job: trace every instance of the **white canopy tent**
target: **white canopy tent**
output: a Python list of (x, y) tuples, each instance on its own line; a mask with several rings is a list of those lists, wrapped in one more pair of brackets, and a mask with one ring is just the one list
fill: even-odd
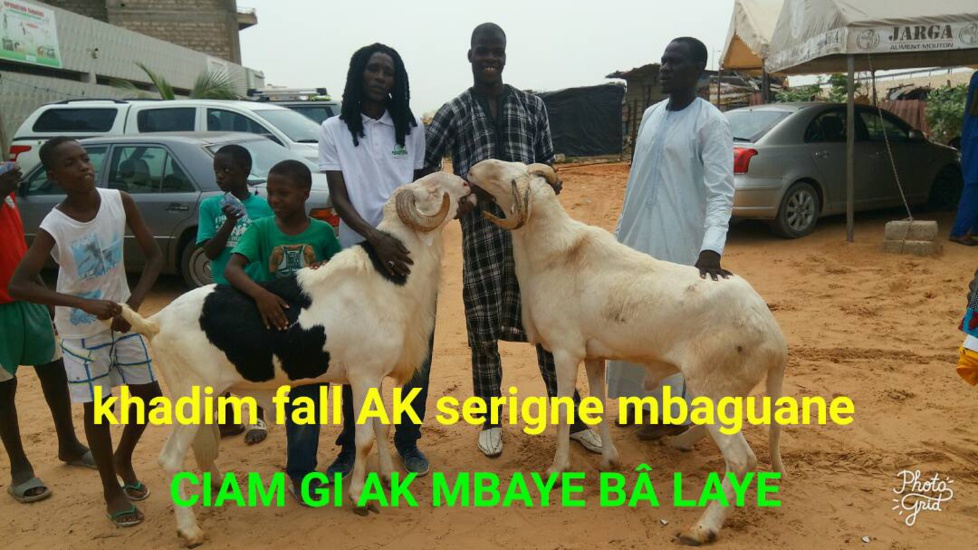
[(854, 179), (853, 153), (855, 140), (853, 93), (854, 74), (856, 70), (865, 71), (906, 68), (971, 65), (978, 63), (978, 0), (941, 0), (926, 2), (903, 0), (785, 0), (764, 61), (768, 73), (805, 74), (848, 72), (849, 84), (847, 126), (847, 241), (853, 241)]
[(721, 59), (721, 68), (725, 70), (737, 70), (757, 74), (764, 70), (764, 60), (767, 55), (770, 42), (783, 4), (783, 0), (735, 0), (730, 26)]

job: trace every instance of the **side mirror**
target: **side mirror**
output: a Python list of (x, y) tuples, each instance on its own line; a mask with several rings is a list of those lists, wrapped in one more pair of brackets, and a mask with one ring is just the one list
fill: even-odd
[(27, 197), (29, 190), (29, 184), (28, 180), (22, 178), (19, 183), (18, 190), (18, 195), (22, 197)]
[(923, 141), (926, 139), (924, 134), (920, 130), (914, 129), (909, 130), (909, 137), (910, 141)]
[(278, 137), (273, 134), (269, 133), (265, 134), (261, 134), (265, 137), (281, 146), (285, 147), (285, 145)]

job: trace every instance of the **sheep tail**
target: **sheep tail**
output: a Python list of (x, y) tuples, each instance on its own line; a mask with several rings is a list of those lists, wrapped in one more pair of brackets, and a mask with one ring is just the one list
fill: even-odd
[(154, 322), (143, 317), (131, 309), (127, 304), (121, 304), (122, 310), (121, 316), (132, 326), (132, 330), (147, 337), (150, 341), (160, 330), (159, 325)]
[[(783, 355), (773, 364), (768, 373), (766, 385), (767, 392), (772, 404), (772, 408), (783, 393), (783, 381), (786, 362), (786, 356)], [(772, 420), (769, 432), (769, 444), (772, 467), (773, 471), (782, 473), (782, 478), (786, 477), (782, 460), (780, 446), (780, 438), (782, 429), (782, 425)]]

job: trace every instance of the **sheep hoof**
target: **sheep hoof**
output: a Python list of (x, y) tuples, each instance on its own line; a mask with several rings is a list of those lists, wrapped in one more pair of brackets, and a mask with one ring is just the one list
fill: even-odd
[(612, 458), (603, 458), (600, 463), (600, 469), (605, 472), (616, 471), (620, 469), (620, 461), (618, 457), (614, 457)]
[(186, 532), (178, 529), (178, 536), (183, 539), (185, 548), (196, 548), (204, 544), (205, 540), (204, 533), (200, 528), (195, 526), (193, 529)]
[(683, 545), (690, 546), (700, 546), (704, 544), (714, 542), (717, 538), (717, 532), (710, 530), (705, 530), (699, 527), (695, 527), (677, 535), (678, 542)]
[(364, 517), (368, 516), (370, 512), (378, 513), (379, 515), (380, 510), (377, 504), (372, 502), (364, 506), (355, 506), (353, 510), (358, 515)]

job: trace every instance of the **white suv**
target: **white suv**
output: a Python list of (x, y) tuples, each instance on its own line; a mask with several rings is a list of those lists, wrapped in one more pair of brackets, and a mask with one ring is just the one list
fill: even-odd
[(39, 162), (38, 152), (41, 145), (50, 138), (61, 135), (78, 138), (169, 131), (237, 131), (263, 135), (318, 165), (319, 125), (301, 114), (290, 109), (265, 102), (191, 99), (177, 100), (70, 100), (45, 105), (37, 109), (21, 124), (11, 142), (9, 160), (17, 162), (25, 173)]

